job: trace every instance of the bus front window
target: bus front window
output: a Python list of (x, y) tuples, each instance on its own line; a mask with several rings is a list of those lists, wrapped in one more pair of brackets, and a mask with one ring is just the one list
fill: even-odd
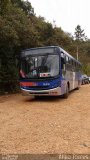
[(55, 54), (51, 55), (47, 54), (48, 55), (42, 55), (32, 56), (28, 56), (22, 59), (21, 64), (21, 70), (24, 75), (24, 77), (23, 77), (21, 73), (21, 76), (22, 78), (33, 78), (48, 77), (54, 77), (58, 75), (59, 75), (59, 55), (53, 55)]

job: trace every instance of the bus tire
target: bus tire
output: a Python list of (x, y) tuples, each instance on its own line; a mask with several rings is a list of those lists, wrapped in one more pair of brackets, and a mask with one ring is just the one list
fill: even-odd
[(66, 88), (66, 92), (63, 96), (63, 98), (67, 99), (69, 95), (69, 85), (67, 83)]
[(80, 88), (79, 85), (76, 89), (77, 90), (81, 89)]
[(38, 99), (39, 96), (35, 95), (34, 98), (37, 99)]

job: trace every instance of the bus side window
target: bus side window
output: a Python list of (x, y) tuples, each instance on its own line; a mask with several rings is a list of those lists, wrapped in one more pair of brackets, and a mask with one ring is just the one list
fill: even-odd
[(66, 63), (70, 62), (69, 61), (69, 59), (67, 55), (66, 57)]
[(74, 61), (72, 59), (72, 71), (74, 71)]

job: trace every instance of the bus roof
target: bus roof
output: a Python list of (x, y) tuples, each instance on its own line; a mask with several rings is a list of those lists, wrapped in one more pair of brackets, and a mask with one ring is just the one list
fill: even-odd
[(69, 57), (81, 65), (81, 62), (80, 62), (67, 52), (63, 49), (60, 47), (60, 51), (62, 52)]

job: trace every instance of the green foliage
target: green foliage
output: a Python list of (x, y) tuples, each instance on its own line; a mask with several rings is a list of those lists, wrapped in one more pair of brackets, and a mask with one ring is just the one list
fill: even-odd
[(70, 33), (65, 33), (62, 29), (57, 27), (53, 28), (52, 24), (48, 22), (46, 22), (44, 18), (39, 16), (40, 17), (36, 17), (34, 13), (34, 9), (32, 7), (30, 2), (29, 1), (17, 0), (0, 0), (0, 92), (7, 92), (7, 91), (11, 92), (16, 90), (17, 89), (18, 77), (18, 70), (16, 66), (16, 59), (15, 57), (21, 53), (19, 52), (23, 49), (34, 47), (49, 45), (59, 45), (70, 53), (76, 58), (76, 50), (78, 44), (79, 48), (79, 60), (84, 64), (83, 66), (83, 70), (86, 74), (90, 75), (90, 40), (86, 39), (85, 38), (84, 29), (83, 31), (79, 25), (77, 26), (75, 31), (76, 39), (74, 39)]
[[(21, 49), (30, 47), (34, 47), (38, 42), (37, 43), (38, 37), (37, 39), (37, 34), (34, 29), (30, 21), (27, 17), (25, 12), (24, 12), (16, 6), (13, 6), (12, 3), (8, 3), (7, 6), (8, 6), (6, 11), (2, 7), (2, 12), (0, 18), (0, 89), (6, 91), (6, 90), (10, 91), (13, 87), (13, 90), (15, 90), (17, 82), (18, 76), (17, 76), (18, 74), (17, 69), (15, 65), (15, 56), (19, 53)], [(6, 4), (5, 5), (6, 7)], [(9, 87), (6, 87), (7, 86)]]
[(82, 41), (86, 40), (87, 37), (85, 35), (84, 30), (82, 30), (80, 25), (77, 25), (76, 29), (75, 27), (75, 34), (74, 32), (75, 36), (75, 39), (78, 41)]
[(88, 74), (86, 75), (90, 76), (90, 64), (89, 63), (84, 65), (83, 64), (82, 70), (83, 68), (83, 73)]
[(9, 0), (0, 0), (0, 15), (4, 16), (3, 15), (7, 12), (7, 10), (9, 4)]
[(74, 32), (75, 36), (75, 40), (74, 43), (76, 47), (76, 49), (78, 45), (78, 50), (79, 54), (78, 52), (79, 56), (79, 60), (83, 63), (82, 71), (87, 74), (90, 75), (90, 68), (89, 70), (90, 64), (90, 41), (87, 37), (84, 32), (84, 30), (82, 30), (80, 25), (77, 25), (76, 29), (75, 27), (75, 34)]
[(19, 7), (19, 10), (21, 8), (26, 14), (27, 15), (34, 15), (34, 10), (31, 5), (31, 3), (27, 0), (28, 1), (16, 0), (11, 0), (11, 3), (15, 6)]

